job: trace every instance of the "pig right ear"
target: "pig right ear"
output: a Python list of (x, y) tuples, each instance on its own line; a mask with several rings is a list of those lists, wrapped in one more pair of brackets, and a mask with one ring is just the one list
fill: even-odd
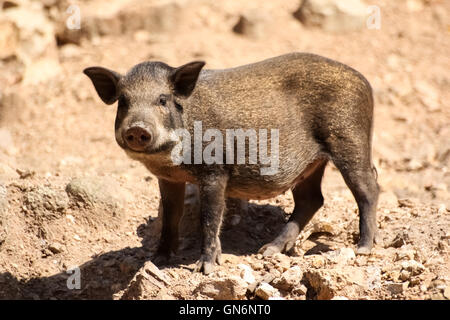
[(117, 84), (121, 77), (121, 75), (115, 72), (105, 68), (99, 67), (90, 67), (83, 70), (84, 74), (86, 74), (91, 80), (99, 96), (103, 102), (109, 105), (114, 103), (118, 98), (119, 94), (118, 93)]
[(171, 82), (175, 95), (184, 97), (188, 97), (192, 92), (195, 87), (199, 74), (201, 70), (206, 63), (202, 61), (194, 61), (172, 70), (169, 76), (169, 81)]

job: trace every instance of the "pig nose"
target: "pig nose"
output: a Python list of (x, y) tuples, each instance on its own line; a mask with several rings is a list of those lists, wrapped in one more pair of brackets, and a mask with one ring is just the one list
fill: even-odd
[(141, 127), (137, 126), (134, 126), (126, 130), (125, 134), (124, 139), (127, 145), (131, 150), (136, 151), (144, 151), (149, 144), (150, 144), (152, 137), (152, 135), (145, 129)]

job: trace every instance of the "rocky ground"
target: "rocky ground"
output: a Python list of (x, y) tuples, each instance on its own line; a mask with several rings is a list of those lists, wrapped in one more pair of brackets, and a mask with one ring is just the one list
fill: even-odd
[[(0, 199), (0, 298), (33, 299), (450, 299), (450, 131), (449, 24), (450, 2), (442, 0), (375, 1), (381, 13), (380, 30), (366, 27), (368, 2), (350, 1), (351, 7), (332, 6), (336, 1), (310, 1), (301, 9), (299, 0), (253, 1), (136, 1), (75, 1), (77, 6), (67, 11), (72, 2), (61, 0), (31, 1), (30, 0), (0, 1)], [(255, 201), (228, 213), (222, 233), (223, 263), (209, 276), (191, 272), (199, 253), (195, 219), (198, 208), (195, 188), (190, 188), (186, 198), (186, 216), (182, 223), (183, 246), (170, 265), (158, 268), (149, 260), (159, 237), (159, 197), (156, 179), (139, 164), (128, 159), (114, 141), (115, 107), (103, 106), (82, 70), (87, 66), (100, 65), (124, 72), (133, 65), (144, 60), (160, 60), (175, 66), (196, 59), (206, 60), (208, 68), (226, 68), (252, 62), (292, 51), (314, 52), (346, 63), (365, 74), (373, 86), (375, 98), (374, 159), (382, 190), (377, 213), (381, 239), (370, 256), (356, 256), (354, 251), (358, 235), (358, 216), (356, 204), (337, 170), (332, 166), (327, 167), (323, 185), (325, 204), (299, 237), (295, 247), (289, 254), (262, 257), (257, 250), (277, 235), (293, 208), (292, 196), (287, 193), (269, 201)], [(82, 29), (69, 30), (67, 26), (76, 26), (78, 11)], [(318, 9), (317, 2), (323, 2), (333, 10)], [(79, 290), (74, 277), (79, 274)]]

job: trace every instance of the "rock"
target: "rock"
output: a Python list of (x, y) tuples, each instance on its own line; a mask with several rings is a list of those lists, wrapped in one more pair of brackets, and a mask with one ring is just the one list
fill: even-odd
[(194, 291), (194, 295), (195, 294), (208, 297), (217, 300), (240, 300), (245, 299), (245, 295), (247, 290), (247, 283), (239, 277), (232, 277), (217, 279), (208, 279), (200, 283)]
[(62, 245), (59, 243), (51, 243), (53, 244), (49, 244), (48, 249), (50, 251), (54, 254), (56, 254), (60, 253), (64, 251), (63, 245)]
[(446, 204), (443, 203), (439, 205), (437, 212), (438, 214), (442, 215), (446, 213), (447, 213), (448, 210), (447, 209)]
[(259, 284), (260, 285), (256, 288), (255, 295), (258, 297), (264, 300), (268, 300), (271, 298), (280, 296), (278, 290), (273, 287), (269, 284), (265, 282), (263, 282)]
[(279, 253), (275, 253), (272, 257), (272, 260), (274, 265), (282, 270), (282, 273), (290, 268), (291, 259), (287, 256), (284, 254), (277, 252)]
[(400, 272), (399, 279), (404, 282), (405, 281), (406, 281), (410, 280), (411, 276), (411, 273), (406, 270), (403, 270)]
[(53, 188), (46, 186), (31, 186), (24, 192), (23, 209), (26, 214), (34, 217), (38, 221), (48, 221), (62, 217), (65, 211), (69, 206), (69, 199), (66, 193), (62, 191), (53, 189)]
[(405, 270), (409, 272), (414, 276), (418, 275), (425, 271), (425, 266), (424, 266), (420, 263), (414, 260), (409, 260), (401, 263), (402, 270)]
[(261, 12), (257, 10), (253, 11), (249, 11), (248, 13), (240, 15), (238, 21), (232, 29), (235, 33), (255, 38), (261, 38), (265, 36), (266, 32), (265, 28), (267, 24), (268, 17)]
[(350, 300), (346, 297), (342, 296), (336, 296), (331, 299), (332, 300)]
[[(168, 281), (166, 276), (155, 266), (148, 260), (143, 267), (138, 271), (122, 294), (122, 295), (117, 298), (124, 300), (148, 300), (153, 299), (157, 300), (168, 299), (174, 299), (173, 297), (167, 294), (166, 281)], [(130, 260), (132, 267), (135, 271), (135, 268), (138, 262)]]
[(395, 261), (405, 260), (411, 260), (415, 258), (416, 252), (415, 250), (409, 247), (405, 246), (404, 246), (399, 249), (401, 250), (396, 251), (396, 256)]
[(109, 177), (101, 177), (84, 177), (72, 179), (68, 185), (67, 183), (66, 190), (67, 194), (77, 201), (82, 206), (92, 207), (105, 206), (114, 210), (122, 208), (125, 203), (131, 201), (132, 197), (130, 193), (125, 189), (115, 180)]
[(307, 294), (307, 290), (308, 290), (306, 286), (303, 284), (301, 284), (299, 285), (292, 290), (292, 293), (299, 295), (305, 295)]
[(308, 256), (305, 256), (306, 261), (314, 268), (320, 268), (324, 267), (325, 263), (325, 257), (324, 257), (321, 255), (312, 255)]
[(390, 247), (399, 248), (409, 243), (409, 236), (407, 232), (405, 231), (401, 231), (403, 232), (398, 233), (395, 237), (390, 243), (387, 247)]
[(327, 31), (336, 31), (334, 32), (348, 31), (361, 29), (366, 26), (367, 12), (366, 13), (367, 7), (361, 0), (348, 0), (344, 1), (334, 0), (304, 0), (298, 10), (293, 15), (302, 22), (306, 26), (320, 27)]
[(312, 233), (328, 233), (332, 235), (336, 235), (337, 233), (334, 226), (329, 222), (327, 221), (319, 221), (313, 224), (313, 229)]
[(242, 269), (240, 275), (243, 280), (249, 284), (251, 284), (255, 282), (256, 280), (253, 274), (253, 271), (251, 267), (247, 265), (243, 264), (239, 264), (237, 267), (241, 269)]
[(386, 287), (387, 290), (393, 295), (398, 295), (403, 293), (407, 288), (409, 284), (408, 282), (405, 282), (401, 283), (388, 283)]
[(302, 278), (302, 272), (299, 266), (294, 266), (283, 273), (280, 278), (274, 280), (273, 282), (273, 286), (281, 290), (288, 291), (292, 290), (295, 286), (297, 286)]
[(303, 274), (309, 286), (313, 291), (315, 298), (319, 300), (330, 300), (335, 296), (337, 288), (333, 283), (331, 275), (327, 271), (321, 270), (309, 270)]
[(145, 272), (153, 277), (158, 280), (163, 282), (166, 285), (170, 285), (170, 281), (169, 279), (163, 271), (162, 271), (155, 265), (150, 261), (147, 261), (141, 269), (142, 270), (146, 271)]
[(351, 248), (341, 248), (338, 250), (332, 251), (325, 253), (325, 254), (330, 261), (337, 264), (341, 265), (345, 265), (349, 263), (351, 261), (355, 261), (356, 257), (354, 250)]
[(23, 76), (23, 83), (27, 85), (41, 83), (49, 80), (59, 75), (61, 71), (58, 59), (54, 28), (50, 20), (48, 19), (41, 3), (37, 2), (33, 2), (26, 5), (14, 7), (2, 12), (0, 25), (7, 25), (10, 27), (3, 27), (9, 30), (7, 37), (9, 54), (17, 58), (25, 67), (25, 73)]
[(402, 199), (398, 199), (398, 203), (399, 207), (413, 208), (417, 206), (419, 204), (419, 200), (414, 198), (400, 198)]
[(443, 294), (446, 299), (450, 300), (450, 287), (448, 284), (444, 290), (444, 293)]
[(19, 30), (17, 26), (14, 22), (10, 21), (5, 21), (0, 20), (0, 46), (2, 49), (0, 53), (0, 60), (6, 59), (14, 55), (19, 45)]

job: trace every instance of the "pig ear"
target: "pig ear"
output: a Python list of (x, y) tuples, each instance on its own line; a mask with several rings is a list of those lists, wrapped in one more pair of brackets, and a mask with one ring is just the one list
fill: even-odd
[(113, 71), (100, 67), (90, 67), (83, 70), (83, 71), (91, 80), (99, 96), (103, 102), (109, 105), (114, 103), (118, 98), (118, 93), (117, 84), (121, 77), (121, 75)]
[(194, 61), (179, 67), (172, 70), (169, 76), (169, 80), (172, 84), (175, 95), (186, 97), (190, 95), (195, 87), (199, 74), (201, 70), (206, 63), (202, 61)]

